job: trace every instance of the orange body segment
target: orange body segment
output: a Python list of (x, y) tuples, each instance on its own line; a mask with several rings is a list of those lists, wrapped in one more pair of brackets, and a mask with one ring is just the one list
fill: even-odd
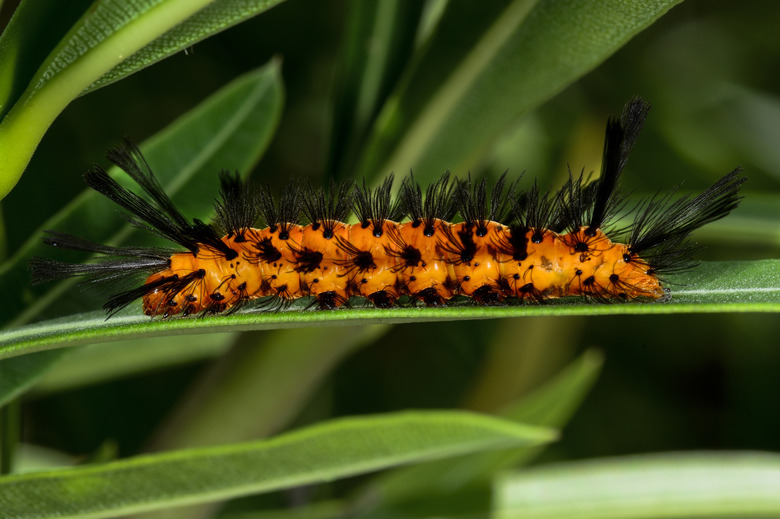
[(348, 239), (348, 226), (340, 222), (333, 222), (332, 234), (324, 235), (325, 227), (319, 226), (315, 229), (311, 224), (303, 228), (302, 242), (299, 248), (298, 256), (303, 268), (298, 269), (301, 275), (301, 283), (306, 293), (316, 297), (322, 294), (330, 294), (331, 306), (339, 306), (345, 303), (349, 297), (346, 281), (348, 273), (343, 263), (348, 258), (339, 245), (339, 241)]
[(394, 302), (400, 294), (395, 270), (397, 259), (391, 255), (386, 250), (393, 247), (392, 234), (397, 231), (397, 223), (390, 221), (385, 221), (378, 236), (372, 225), (365, 227), (359, 224), (349, 226), (348, 241), (349, 247), (344, 247), (348, 258), (347, 262), (349, 266), (349, 279), (352, 294), (370, 298), (381, 297), (388, 303)]

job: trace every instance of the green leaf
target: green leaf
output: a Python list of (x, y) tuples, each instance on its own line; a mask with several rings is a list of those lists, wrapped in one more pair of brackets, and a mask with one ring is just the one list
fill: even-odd
[(702, 518), (723, 517), (780, 517), (780, 455), (767, 453), (712, 452), (650, 455), (559, 464), (528, 470), (511, 475), (497, 482), (494, 519), (536, 519), (565, 517), (569, 519), (650, 519), (692, 517)]
[(281, 0), (250, 1), (245, 0), (140, 0), (130, 3), (120, 0), (96, 0), (75, 24), (40, 66), (22, 94), (0, 123), (0, 196), (4, 197), (18, 181), (46, 130), (65, 107), (88, 88), (107, 84), (148, 65), (179, 49), (189, 45), (276, 4)]
[(306, 311), (308, 300), (303, 298), (287, 310), (273, 313), (253, 312), (251, 308), (229, 315), (218, 315), (199, 318), (176, 318), (164, 320), (151, 320), (134, 307), (107, 320), (101, 312), (76, 315), (0, 332), (0, 359), (46, 350), (130, 336), (158, 336), (191, 332), (220, 332), (302, 327), (307, 326), (443, 321), (549, 315), (600, 315), (741, 312), (780, 312), (780, 260), (759, 260), (755, 261), (704, 263), (691, 272), (669, 278), (673, 288), (671, 302), (641, 302), (608, 304), (590, 303), (578, 298), (552, 301), (543, 305), (533, 304), (499, 307), (454, 306), (442, 308), (397, 307), (390, 309), (365, 308), (330, 311)]
[(50, 470), (55, 467), (71, 467), (76, 465), (80, 462), (78, 458), (60, 451), (36, 445), (22, 443), (19, 444), (13, 470), (13, 473), (18, 474), (35, 471)]
[[(463, 491), (467, 485), (483, 481), (501, 469), (522, 463), (531, 459), (540, 452), (543, 446), (528, 446), (507, 451), (477, 453), (457, 458), (401, 468), (380, 476), (361, 493), (365, 500), (376, 506), (380, 500), (384, 503), (398, 503), (412, 499), (425, 500), (440, 495), (452, 495)], [(598, 376), (603, 360), (601, 354), (590, 350), (573, 362), (551, 380), (527, 396), (508, 406), (498, 414), (502, 418), (531, 425), (562, 428), (582, 402)]]
[[(247, 173), (270, 142), (281, 112), (283, 94), (277, 62), (273, 62), (234, 81), (147, 141), (142, 147), (150, 164), (156, 169), (161, 182), (178, 203), (194, 198), (195, 193), (202, 190), (212, 192), (216, 184), (216, 174), (223, 166)], [(27, 263), (32, 255), (50, 255), (52, 250), (41, 243), (43, 229), (75, 230), (88, 227), (91, 231), (89, 238), (97, 241), (118, 243), (130, 234), (127, 222), (118, 215), (113, 205), (89, 189), (44, 224), (11, 259), (0, 266), (0, 289), (20, 296), (0, 301), (0, 315), (17, 323), (33, 318), (68, 291), (76, 290), (70, 281), (40, 288), (37, 297), (30, 293)], [(0, 402), (5, 402), (32, 386), (62, 356), (52, 351), (40, 354), (28, 360), (17, 359), (0, 361)], [(189, 210), (197, 217), (206, 217), (204, 210), (190, 205)], [(11, 300), (32, 301), (26, 308)]]
[(537, 428), (464, 412), (432, 411), (402, 413), (336, 420), (267, 440), (241, 444), (177, 451), (155, 455), (142, 456), (100, 465), (0, 478), (0, 507), (6, 515), (17, 519), (53, 517), (111, 517), (142, 511), (202, 502), (287, 488), (350, 476), (401, 464), (483, 450), (542, 444), (553, 440), (556, 434), (549, 429)]
[[(599, 376), (603, 362), (603, 354), (590, 349), (582, 355), (544, 385), (523, 398), (501, 410), (498, 416), (520, 423), (539, 426), (563, 428), (580, 406)], [(529, 462), (542, 451), (538, 446), (525, 449), (512, 450), (497, 456), (492, 453), (486, 453), (465, 457), (456, 464), (456, 468), (446, 480), (451, 487), (457, 489), (483, 477), (495, 474), (499, 470)]]
[(596, 2), (589, 0), (513, 0), (506, 2), (450, 2), (424, 55), (386, 104), (378, 120), (358, 171), (383, 174), (414, 169), (422, 179), (430, 179), (447, 169), (460, 173), (474, 167), (489, 145), (518, 118), (547, 100), (595, 67), (681, 0), (607, 0)]
[(93, 83), (83, 93), (87, 93), (112, 83), (180, 51), (184, 50), (198, 42), (263, 12), (285, 0), (210, 0), (207, 6), (149, 43), (112, 68)]
[[(193, 204), (193, 200), (212, 199), (218, 184), (217, 174), (221, 169), (237, 170), (246, 176), (267, 147), (274, 133), (282, 111), (283, 93), (278, 62), (274, 61), (233, 81), (196, 107), (142, 144), (141, 148), (164, 188), (185, 213), (195, 218), (208, 218), (213, 208)], [(0, 320), (17, 325), (40, 316), (43, 310), (54, 302), (63, 303), (58, 298), (67, 290), (74, 291), (72, 281), (30, 289), (27, 265), (32, 256), (50, 256), (53, 249), (42, 244), (43, 229), (52, 229), (83, 234), (80, 230), (89, 229), (88, 238), (92, 241), (117, 244), (126, 239), (132, 229), (117, 211), (114, 203), (86, 187), (82, 194), (43, 224), (7, 262), (0, 266), (0, 291), (18, 296), (0, 301)], [(118, 168), (114, 167), (109, 172), (119, 178)], [(28, 303), (27, 307), (18, 304), (19, 299)]]

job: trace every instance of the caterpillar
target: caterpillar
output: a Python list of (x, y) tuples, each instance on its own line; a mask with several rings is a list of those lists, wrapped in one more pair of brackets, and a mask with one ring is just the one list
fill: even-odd
[[(121, 186), (98, 165), (84, 175), (87, 184), (123, 208), (134, 225), (167, 239), (182, 248), (112, 247), (51, 230), (43, 241), (52, 246), (96, 253), (97, 262), (73, 265), (48, 258), (33, 258), (31, 269), (36, 283), (82, 275), (87, 283), (127, 283), (141, 276), (146, 281), (111, 295), (103, 307), (110, 316), (140, 298), (146, 315), (167, 317), (233, 312), (255, 298), (264, 310), (279, 310), (298, 298), (311, 297), (310, 308), (333, 309), (347, 305), (354, 295), (381, 309), (401, 303), (440, 306), (465, 296), (477, 305), (542, 302), (555, 298), (578, 296), (597, 302), (669, 299), (663, 275), (696, 266), (693, 258), (699, 247), (688, 239), (693, 230), (728, 214), (739, 202), (738, 190), (745, 180), (739, 167), (696, 196), (674, 197), (674, 191), (638, 202), (633, 222), (621, 232), (610, 230), (627, 205), (627, 196), (619, 190), (619, 180), (650, 108), (645, 101), (635, 97), (625, 106), (621, 117), (607, 120), (601, 174), (595, 181), (572, 174), (558, 192), (542, 191), (535, 181), (528, 190), (519, 190), (519, 179), (509, 182), (505, 172), (489, 190), (486, 180), (456, 179), (447, 173), (423, 190), (411, 174), (401, 182), (398, 197), (393, 196), (393, 175), (373, 189), (365, 183), (332, 182), (327, 190), (292, 180), (276, 199), (267, 187), (257, 187), (226, 171), (220, 173), (221, 189), (212, 223), (186, 219), (163, 190), (140, 151), (130, 141), (108, 152), (108, 158), (136, 182), (143, 196)], [(346, 223), (353, 213), (357, 223)], [(613, 242), (609, 235), (625, 238)]]

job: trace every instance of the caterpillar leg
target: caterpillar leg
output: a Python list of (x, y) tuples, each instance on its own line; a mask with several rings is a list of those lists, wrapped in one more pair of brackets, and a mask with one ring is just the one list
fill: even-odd
[(367, 298), (375, 307), (380, 308), (391, 308), (395, 305), (397, 298), (394, 294), (388, 291), (384, 290), (380, 290), (368, 295)]

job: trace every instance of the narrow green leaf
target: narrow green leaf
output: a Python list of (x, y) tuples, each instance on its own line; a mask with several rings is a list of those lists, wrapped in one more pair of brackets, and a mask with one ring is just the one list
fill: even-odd
[(692, 517), (701, 518), (724, 517), (780, 517), (780, 455), (767, 453), (712, 452), (650, 455), (559, 464), (524, 471), (509, 476), (496, 483), (495, 519), (535, 519), (564, 517), (571, 519), (651, 519)]
[[(283, 93), (278, 62), (274, 61), (233, 81), (141, 145), (146, 157), (166, 191), (185, 213), (195, 218), (208, 218), (212, 209), (193, 204), (193, 200), (211, 199), (218, 186), (217, 174), (221, 170), (238, 171), (246, 176), (267, 147), (274, 133), (282, 111)], [(41, 244), (45, 229), (76, 232), (82, 229), (90, 229), (85, 237), (97, 242), (118, 244), (128, 237), (132, 229), (117, 211), (114, 204), (94, 191), (85, 188), (84, 192), (42, 225), (11, 258), (0, 266), (0, 291), (18, 296), (0, 301), (0, 321), (17, 325), (40, 316), (43, 309), (55, 302), (62, 303), (58, 298), (67, 290), (74, 291), (72, 281), (30, 288), (27, 266), (31, 256), (51, 256), (52, 248)], [(27, 307), (18, 304), (19, 300), (29, 302)], [(118, 168), (111, 168), (110, 173), (118, 175)]]
[[(0, 196), (4, 197), (17, 182), (48, 127), (65, 107), (91, 85), (108, 74), (107, 83), (160, 59), (170, 52), (204, 38), (251, 15), (261, 12), (281, 0), (269, 0), (262, 2), (219, 0), (140, 0), (130, 3), (120, 0), (97, 0), (76, 23), (43, 63), (21, 96), (0, 123)], [(158, 44), (122, 69), (112, 73), (113, 69), (157, 39)], [(217, 15), (213, 21), (207, 17)]]
[(517, 402), (509, 405), (500, 412), (500, 416), (519, 422), (542, 426), (550, 426), (561, 427), (579, 407), (582, 401), (595, 382), (600, 373), (603, 362), (603, 355), (595, 350), (588, 350), (575, 360), (548, 382)]
[[(489, 145), (520, 116), (548, 99), (595, 67), (681, 0), (608, 0), (597, 2), (586, 0), (515, 0), (475, 4), (450, 2), (425, 54), (382, 110), (359, 169), (380, 174), (416, 169), (422, 178), (431, 178), (447, 169), (462, 173), (474, 166)], [(458, 39), (473, 43), (464, 46)]]
[(82, 94), (92, 91), (112, 83), (178, 52), (188, 48), (196, 43), (265, 11), (285, 0), (211, 0), (207, 6), (149, 43), (104, 74), (87, 88)]
[[(466, 486), (475, 483), (482, 483), (501, 469), (519, 464), (531, 459), (541, 451), (542, 446), (528, 446), (519, 449), (497, 452), (483, 452), (461, 457), (401, 468), (380, 476), (363, 491), (357, 501), (364, 501), (376, 506), (380, 503), (398, 503), (414, 499), (423, 501), (441, 495), (453, 495), (463, 491)], [(603, 360), (601, 354), (590, 350), (573, 362), (557, 375), (538, 389), (502, 410), (497, 416), (519, 423), (562, 429), (587, 394), (599, 374)]]
[(18, 450), (13, 470), (13, 474), (18, 474), (36, 471), (49, 470), (55, 467), (71, 467), (76, 465), (80, 462), (77, 457), (52, 449), (36, 445), (21, 443)]
[[(599, 351), (588, 350), (553, 378), (535, 391), (502, 409), (497, 415), (519, 423), (563, 429), (580, 406), (597, 380), (603, 363), (603, 356)], [(442, 477), (441, 482), (452, 492), (474, 482), (482, 482), (486, 478), (494, 475), (500, 470), (528, 463), (541, 453), (542, 447), (532, 447), (525, 449), (513, 449), (498, 456), (493, 453), (483, 453), (467, 456), (458, 461), (450, 472)]]
[(556, 434), (549, 429), (537, 428), (464, 412), (432, 411), (400, 413), (378, 416), (335, 420), (265, 441), (188, 450), (138, 457), (100, 465), (0, 478), (0, 507), (8, 517), (19, 519), (53, 517), (113, 517), (130, 513), (203, 502), (331, 480), (401, 464), (483, 450), (541, 444), (553, 440)]
[(668, 302), (598, 304), (576, 299), (551, 302), (543, 305), (533, 304), (499, 307), (454, 306), (442, 308), (422, 308), (400, 307), (390, 309), (358, 308), (333, 311), (305, 310), (309, 300), (304, 298), (285, 311), (266, 313), (254, 311), (250, 308), (229, 316), (218, 315), (201, 318), (176, 318), (165, 320), (151, 320), (134, 307), (107, 320), (100, 311), (72, 316), (0, 332), (0, 359), (46, 350), (130, 336), (158, 336), (190, 332), (221, 332), (331, 325), (386, 323), (401, 323), (533, 316), (698, 313), (731, 312), (780, 312), (780, 260), (703, 263), (692, 272), (670, 278), (677, 288), (672, 290), (672, 300)]

